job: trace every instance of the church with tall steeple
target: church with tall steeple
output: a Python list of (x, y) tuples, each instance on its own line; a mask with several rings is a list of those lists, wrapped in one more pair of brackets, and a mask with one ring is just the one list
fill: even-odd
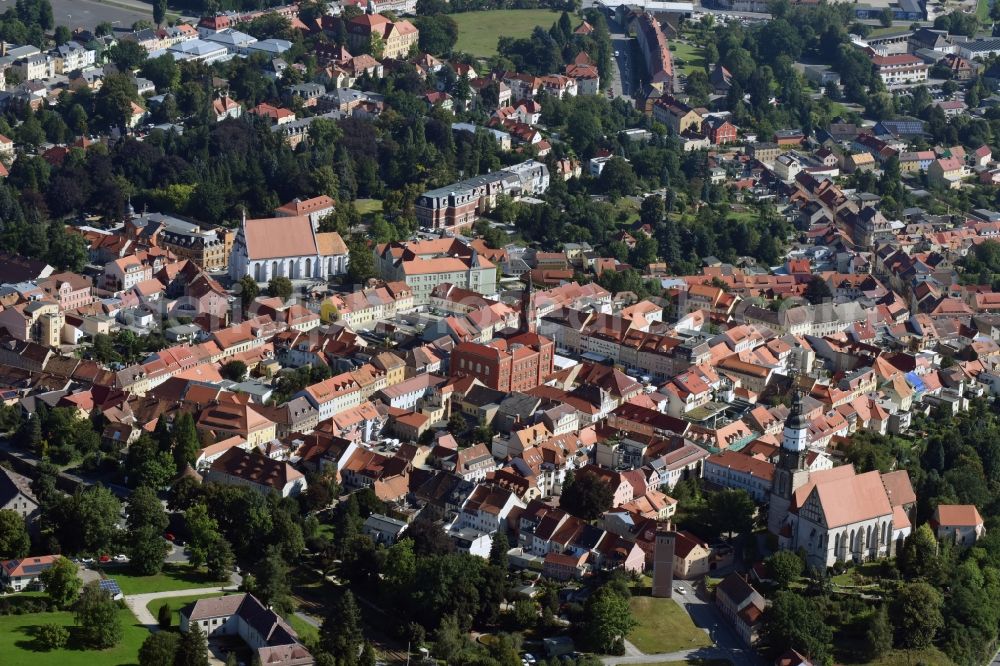
[(774, 472), (772, 489), (769, 504), (768, 529), (773, 533), (778, 534), (788, 513), (795, 491), (808, 482), (810, 474), (807, 462), (809, 429), (803, 408), (803, 395), (801, 390), (796, 387), (790, 412), (785, 422), (779, 460)]
[(839, 562), (860, 562), (890, 556), (912, 530), (911, 515), (916, 499), (906, 471), (900, 470), (884, 474), (874, 471), (858, 474), (850, 464), (812, 472), (809, 463), (809, 422), (805, 415), (802, 393), (793, 377), (794, 395), (792, 405), (785, 423), (779, 459), (774, 471), (768, 509), (768, 530), (777, 536), (779, 547), (785, 550), (804, 551), (807, 567), (822, 570)]
[(537, 320), (534, 299), (534, 289), (533, 278), (530, 272), (528, 274), (528, 281), (525, 287), (522, 291), (519, 318), (519, 333), (535, 333)]

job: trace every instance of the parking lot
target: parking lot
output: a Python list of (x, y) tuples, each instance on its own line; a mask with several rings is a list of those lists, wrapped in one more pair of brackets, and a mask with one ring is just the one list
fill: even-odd
[[(92, 29), (100, 23), (105, 22), (113, 23), (116, 29), (128, 29), (135, 22), (141, 20), (152, 20), (152, 13), (151, 6), (145, 11), (138, 9), (141, 3), (131, 2), (124, 3), (106, 4), (97, 0), (50, 0), (53, 8), (54, 19), (57, 25), (65, 25), (71, 28), (83, 28)], [(15, 0), (0, 0), (0, 12), (5, 11), (8, 6), (13, 5)], [(126, 5), (135, 5), (135, 9), (128, 9)]]

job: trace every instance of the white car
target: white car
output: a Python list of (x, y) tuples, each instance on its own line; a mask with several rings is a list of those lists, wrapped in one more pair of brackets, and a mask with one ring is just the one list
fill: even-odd
[(618, 50), (614, 51), (614, 57), (619, 57), (620, 54)]
[(95, 562), (94, 558), (87, 557), (89, 558), (84, 558), (81, 560), (83, 564), (89, 565), (94, 563)]
[(113, 559), (117, 562), (127, 562), (129, 558), (126, 555), (122, 554), (117, 554)]
[(686, 589), (682, 586), (677, 586), (675, 589), (676, 592), (680, 594), (686, 594)]

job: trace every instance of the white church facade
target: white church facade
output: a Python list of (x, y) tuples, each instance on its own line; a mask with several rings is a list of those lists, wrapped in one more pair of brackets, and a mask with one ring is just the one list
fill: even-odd
[(797, 395), (785, 424), (781, 454), (775, 473), (769, 504), (768, 527), (777, 537), (781, 548), (787, 550), (804, 550), (808, 567), (821, 570), (840, 562), (861, 562), (893, 555), (897, 547), (912, 530), (910, 515), (916, 500), (907, 472), (899, 471), (883, 474), (876, 471), (858, 474), (850, 464), (814, 472), (805, 464), (808, 453), (808, 422), (802, 412), (802, 395)]
[(235, 281), (248, 275), (258, 282), (267, 282), (276, 276), (300, 280), (326, 280), (334, 276), (346, 274), (349, 263), (349, 251), (341, 236), (335, 232), (320, 233), (315, 231), (308, 216), (244, 219), (234, 241), (229, 262), (229, 275)]

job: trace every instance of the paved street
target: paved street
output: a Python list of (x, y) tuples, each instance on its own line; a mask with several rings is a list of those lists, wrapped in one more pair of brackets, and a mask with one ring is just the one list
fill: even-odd
[(187, 564), (189, 561), (189, 556), (183, 547), (177, 546), (171, 543), (171, 551), (166, 555), (165, 562), (173, 564)]
[(624, 97), (631, 99), (632, 95), (631, 84), (632, 75), (631, 64), (631, 46), (632, 40), (622, 33), (611, 33), (612, 48), (620, 55), (616, 57), (612, 54), (615, 65), (615, 75), (611, 83), (610, 88), (614, 97)]

